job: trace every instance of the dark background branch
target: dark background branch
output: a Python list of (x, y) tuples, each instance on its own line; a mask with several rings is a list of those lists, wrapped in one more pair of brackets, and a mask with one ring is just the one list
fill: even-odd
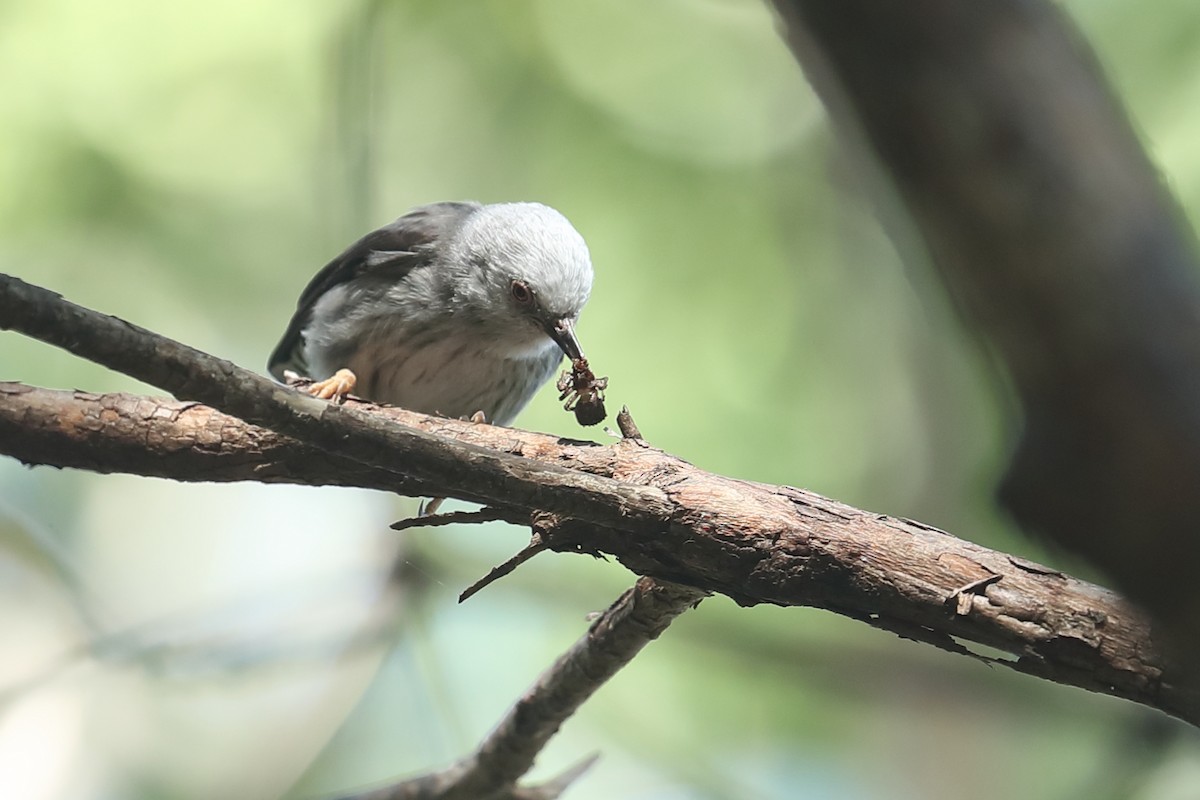
[(1090, 559), (1173, 631), (1175, 644), (1200, 664), (1200, 593), (1195, 592), (1195, 572), (1200, 563), (1200, 342), (1200, 277), (1192, 234), (1111, 94), (1089, 49), (1054, 4), (1013, 0), (903, 0), (774, 0), (787, 22), (793, 48), (844, 131), (858, 131), (894, 183), (965, 321), (984, 336), (1013, 379), (1025, 417), (1020, 443), (1004, 482), (1001, 497), (1023, 525)]

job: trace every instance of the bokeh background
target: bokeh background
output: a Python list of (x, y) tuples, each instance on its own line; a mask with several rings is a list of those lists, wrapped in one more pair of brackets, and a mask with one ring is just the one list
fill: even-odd
[[(919, 257), (904, 266), (876, 219), (872, 171), (845, 154), (759, 0), (409, 0), (345, 2), (212, 0), (200, 6), (140, 0), (0, 2), (0, 269), (244, 365), (261, 370), (306, 280), (350, 240), (418, 204), (442, 199), (539, 200), (563, 210), (590, 242), (598, 280), (579, 332), (595, 366), (611, 377), (610, 409), (627, 403), (652, 442), (710, 470), (753, 480), (797, 484), (871, 510), (920, 519), (972, 540), (1089, 575), (1086, 568), (1025, 538), (995, 512), (990, 493), (1006, 450), (1011, 410), (1004, 385), (958, 326)], [(316, 797), (443, 765), (469, 750), (540, 671), (633, 579), (616, 564), (546, 553), (460, 607), (457, 592), (525, 543), (525, 532), (501, 526), (392, 533), (386, 526), (414, 503), (367, 491), (197, 484), (31, 469), (0, 458), (0, 796), (30, 800)], [(1200, 795), (1200, 739), (1177, 723), (1130, 704), (1021, 677), (814, 610), (739, 607), (717, 596), (679, 621), (567, 724), (533, 775), (547, 778), (595, 750), (603, 759), (567, 796), (589, 799), (1195, 798)], [(1192, 217), (1200, 210), (1200, 4), (1111, 0), (1065, 4), (1099, 52), (1156, 162)], [(0, 379), (95, 391), (150, 391), (138, 383), (13, 334), (0, 334)], [(544, 390), (519, 424), (575, 437), (582, 432)]]

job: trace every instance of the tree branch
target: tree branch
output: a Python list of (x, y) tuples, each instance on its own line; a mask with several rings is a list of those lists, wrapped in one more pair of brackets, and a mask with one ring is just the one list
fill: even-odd
[(55, 293), (0, 273), (0, 329), (15, 330), (168, 391), (180, 399), (200, 401), (233, 416), (299, 439), (321, 450), (435, 486), (451, 487), (453, 491), (437, 493), (494, 505), (536, 508), (649, 533), (660, 527), (670, 514), (670, 504), (661, 490), (583, 474), (556, 465), (544, 464), (392, 424), (357, 408), (332, 404), (282, 385), (243, 368), (114, 317), (73, 304)]
[[(597, 487), (628, 483), (653, 488), (670, 503), (669, 520), (647, 536), (636, 521), (627, 527), (594, 525), (583, 516), (538, 515), (538, 532), (551, 550), (610, 553), (633, 571), (728, 595), (742, 604), (809, 605), (828, 609), (959, 654), (967, 652), (958, 640), (988, 644), (1015, 657), (999, 662), (1030, 675), (1130, 699), (1200, 724), (1200, 694), (1194, 681), (1161, 658), (1146, 619), (1110, 592), (1025, 560), (966, 542), (922, 524), (855, 509), (803, 490), (750, 483), (712, 475), (633, 438), (602, 446), (517, 430), (446, 419), (350, 400), (346, 409), (376, 417), (379, 424), (409, 430), (537, 463), (552, 464), (598, 479)], [(0, 451), (27, 462), (205, 481), (250, 480), (408, 490), (473, 498), (479, 467), (464, 459), (458, 484), (400, 483), (395, 473), (350, 462), (197, 404), (122, 395), (93, 395), (0, 384)], [(607, 495), (599, 488), (592, 503), (621, 505), (631, 492)], [(535, 508), (509, 506), (515, 519), (528, 520)]]
[(1200, 513), (1200, 281), (1193, 236), (1110, 91), (1086, 45), (1054, 4), (1024, 0), (839, 0), (774, 0), (786, 21), (794, 50), (843, 131), (861, 133), (902, 197), (960, 311), (1006, 365), (1020, 397), (1026, 425), (1002, 489), (1002, 499), (1025, 527), (1048, 536), (1099, 565), (1174, 633), (1174, 644), (1200, 665), (1200, 594), (1195, 591), (1200, 542), (1195, 529)]
[[(472, 754), (445, 770), (356, 795), (346, 800), (493, 800), (558, 796), (538, 789), (514, 788), (517, 781), (532, 767), (535, 758), (561, 726), (597, 689), (630, 661), (646, 644), (658, 637), (675, 618), (698, 603), (707, 593), (692, 588), (641, 578), (590, 625), (589, 630), (534, 683)], [(560, 792), (570, 780), (554, 780), (551, 787)], [(577, 777), (578, 767), (570, 772)]]
[[(962, 541), (922, 524), (864, 512), (798, 489), (760, 485), (712, 475), (645, 445), (631, 422), (621, 443), (603, 447), (371, 408), (331, 406), (127, 323), (88, 311), (7, 276), (0, 276), (0, 327), (13, 328), (213, 408), (130, 396), (57, 393), (10, 384), (0, 387), (0, 450), (25, 461), (193, 480), (244, 480), (351, 485), (480, 501), (510, 519), (535, 519), (535, 536), (553, 550), (610, 553), (635, 572), (686, 586), (643, 578), (533, 687), (475, 753), (447, 770), (358, 797), (519, 798), (555, 796), (568, 779), (537, 790), (514, 785), (559, 726), (602, 683), (707, 591), (719, 591), (740, 602), (823, 607), (953, 652), (969, 653), (959, 639), (986, 644), (1016, 656), (1000, 662), (1029, 674), (1131, 699), (1200, 724), (1200, 694), (1194, 676), (1165, 661), (1145, 619), (1112, 593), (1044, 567)], [(1192, 567), (1200, 561), (1200, 494), (1200, 288), (1190, 236), (1083, 48), (1051, 6), (1023, 0), (982, 0), (967, 7), (955, 0), (775, 0), (790, 21), (793, 40), (839, 114), (859, 125), (903, 196), (958, 304), (1006, 363), (1021, 399), (1027, 423), (1002, 496), (1022, 522), (1089, 556), (1168, 624), (1194, 664), (1200, 662), (1193, 622), (1200, 614)]]

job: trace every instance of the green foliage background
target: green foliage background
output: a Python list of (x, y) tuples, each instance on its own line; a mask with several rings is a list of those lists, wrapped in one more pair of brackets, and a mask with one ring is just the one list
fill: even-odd
[[(539, 200), (563, 210), (590, 242), (598, 278), (580, 333), (594, 365), (611, 378), (610, 409), (627, 403), (652, 442), (717, 473), (807, 487), (853, 504), (934, 524), (965, 538), (1086, 573), (1085, 568), (1022, 537), (995, 512), (989, 491), (1004, 461), (1010, 409), (1005, 387), (957, 325), (919, 257), (904, 267), (874, 216), (877, 175), (844, 153), (764, 9), (756, 0), (532, 0), (164, 3), (147, 0), (0, 2), (0, 270), (260, 370), (308, 277), (350, 240), (415, 205), (440, 199)], [(470, 749), (530, 681), (584, 630), (586, 613), (604, 607), (632, 578), (616, 564), (546, 554), (461, 607), (456, 592), (524, 543), (521, 530), (492, 528), (392, 534), (385, 525), (413, 505), (370, 493), (257, 486), (211, 486), (28, 469), (0, 461), (0, 797), (31, 798), (249, 798), (318, 796), (441, 765)], [(684, 618), (586, 706), (538, 763), (543, 778), (597, 749), (604, 758), (570, 798), (1188, 798), (1200, 779), (1195, 734), (1132, 705), (1022, 678), (808, 609), (741, 608), (715, 597)], [(1100, 53), (1164, 175), (1194, 218), (1200, 199), (1200, 5), (1174, 0), (1154, 6), (1113, 0), (1066, 4)], [(9, 333), (0, 338), (0, 379), (93, 391), (147, 391), (147, 387)], [(545, 390), (519, 423), (571, 437), (582, 433)]]

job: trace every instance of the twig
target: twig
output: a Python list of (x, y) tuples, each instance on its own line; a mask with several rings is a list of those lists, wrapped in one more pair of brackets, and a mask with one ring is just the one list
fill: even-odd
[(576, 764), (553, 779), (535, 787), (518, 787), (514, 793), (518, 796), (513, 800), (553, 800), (558, 797), (568, 788), (591, 769), (599, 759), (599, 754), (595, 753), (586, 757)]
[(476, 524), (493, 521), (499, 521), (510, 519), (512, 513), (496, 507), (487, 506), (481, 509), (472, 511), (456, 511), (439, 514), (420, 515), (396, 521), (389, 526), (392, 530), (401, 531), (415, 528), (428, 527), (439, 527), (454, 524)]
[(511, 573), (519, 566), (532, 558), (536, 555), (548, 549), (548, 545), (543, 540), (539, 533), (535, 531), (532, 535), (529, 544), (509, 559), (493, 568), (483, 577), (464, 590), (459, 596), (458, 601), (460, 604), (495, 581)]
[(622, 407), (618, 414), (616, 419), (620, 432), (625, 439), (641, 440), (643, 437), (632, 417), (627, 405)]
[[(490, 800), (504, 797), (525, 798), (524, 789), (513, 789), (515, 783), (531, 768), (538, 753), (579, 706), (651, 641), (659, 636), (674, 619), (701, 601), (707, 594), (699, 590), (643, 577), (590, 625), (587, 633), (537, 679), (473, 753), (445, 770), (352, 796), (344, 800)], [(568, 783), (590, 766), (589, 760), (551, 783)]]

